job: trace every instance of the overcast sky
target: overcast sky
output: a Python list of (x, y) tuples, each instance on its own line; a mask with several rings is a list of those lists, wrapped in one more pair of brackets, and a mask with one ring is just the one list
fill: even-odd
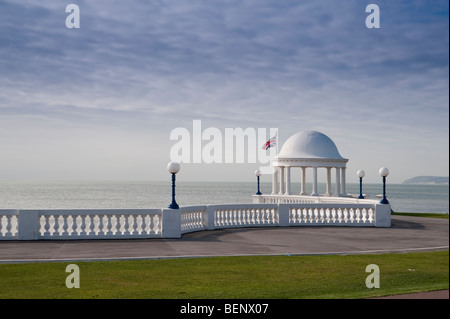
[[(315, 0), (147, 0), (108, 1), (104, 0), (0, 0), (0, 180), (167, 180), (170, 176), (166, 169), (174, 142), (170, 140), (170, 131), (181, 126), (192, 132), (193, 120), (202, 120), (202, 130), (212, 126), (224, 132), (225, 128), (268, 128), (278, 128), (279, 145), (294, 133), (304, 130), (317, 130), (329, 136), (336, 144), (342, 156), (349, 159), (347, 182), (357, 182), (356, 170), (365, 169), (368, 182), (379, 182), (378, 168), (385, 166), (390, 169), (390, 182), (397, 183), (418, 175), (449, 176), (449, 1)], [(194, 164), (182, 163), (179, 180), (202, 180), (253, 181), (258, 164)], [(80, 7), (80, 29), (66, 29), (66, 6), (71, 2)], [(372, 2), (380, 7), (380, 29), (367, 29), (365, 8)]]

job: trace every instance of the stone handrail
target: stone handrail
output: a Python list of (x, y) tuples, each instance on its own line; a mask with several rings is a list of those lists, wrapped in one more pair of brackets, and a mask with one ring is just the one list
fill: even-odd
[(180, 238), (182, 234), (196, 231), (243, 227), (294, 226), (354, 226), (391, 227), (390, 206), (372, 202), (354, 203), (300, 203), (278, 204), (245, 204), (186, 206), (179, 209), (87, 209), (33, 210), (0, 210), (0, 240), (61, 240), (94, 239), (162, 238)]

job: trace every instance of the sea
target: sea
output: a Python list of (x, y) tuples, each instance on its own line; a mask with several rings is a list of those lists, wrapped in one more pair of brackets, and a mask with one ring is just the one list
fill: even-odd
[[(105, 208), (109, 209), (118, 208), (166, 208), (171, 202), (171, 182), (117, 181), (46, 181), (10, 182), (0, 181), (0, 209), (74, 209)], [(181, 206), (216, 204), (231, 204), (252, 203), (252, 197), (256, 192), (256, 183), (242, 182), (189, 182), (181, 181), (176, 184), (176, 201)], [(386, 194), (394, 212), (438, 213), (449, 214), (449, 185), (388, 184)], [(375, 199), (383, 192), (381, 184), (363, 184), (363, 193), (369, 198)], [(359, 184), (347, 184), (346, 189), (348, 194), (359, 194)], [(271, 194), (271, 183), (261, 183), (261, 193), (266, 194)], [(300, 184), (293, 183), (291, 187), (292, 192), (300, 191)], [(325, 192), (325, 183), (318, 183), (319, 194)], [(306, 185), (306, 189), (312, 189), (312, 185)]]

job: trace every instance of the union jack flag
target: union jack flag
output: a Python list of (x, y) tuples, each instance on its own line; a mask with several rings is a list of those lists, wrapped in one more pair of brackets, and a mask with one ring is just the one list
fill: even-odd
[(271, 147), (277, 146), (276, 145), (277, 135), (274, 136), (267, 141), (262, 148), (262, 149), (266, 150), (270, 148)]

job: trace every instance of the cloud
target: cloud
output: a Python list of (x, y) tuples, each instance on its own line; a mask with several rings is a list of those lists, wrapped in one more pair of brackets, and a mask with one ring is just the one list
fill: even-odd
[[(378, 138), (386, 142), (375, 145), (388, 151), (395, 150), (400, 140), (404, 141), (405, 149), (396, 155), (407, 160), (414, 152), (418, 140), (422, 146), (430, 140), (437, 141), (426, 146), (432, 158), (441, 157), (440, 169), (448, 174), (448, 156), (441, 147), (448, 139), (448, 3), (423, 1), (402, 2), (378, 1), (381, 12), (381, 28), (376, 30), (365, 28), (365, 2), (343, 1), (334, 6), (328, 1), (282, 1), (264, 0), (226, 1), (222, 0), (122, 1), (77, 1), (81, 11), (81, 29), (65, 29), (65, 3), (57, 0), (33, 1), (7, 1), (0, 2), (0, 120), (5, 123), (0, 132), (6, 145), (22, 134), (18, 127), (28, 126), (31, 136), (33, 130), (45, 130), (47, 138), (52, 134), (71, 135), (73, 128), (93, 132), (114, 130), (128, 136), (129, 132), (153, 133), (164, 138), (167, 145), (170, 129), (181, 126), (190, 127), (193, 119), (203, 119), (206, 126), (229, 127), (278, 127), (288, 135), (302, 129), (318, 129), (350, 145), (355, 139), (365, 143)], [(414, 169), (401, 167), (405, 175)], [(161, 161), (166, 161), (166, 155), (160, 154)]]

